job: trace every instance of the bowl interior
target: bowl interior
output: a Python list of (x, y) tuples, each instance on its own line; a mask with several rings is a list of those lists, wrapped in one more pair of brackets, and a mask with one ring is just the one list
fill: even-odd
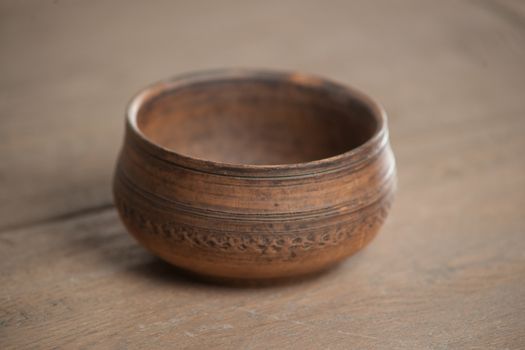
[(164, 92), (144, 102), (137, 115), (137, 126), (150, 141), (180, 154), (194, 158), (232, 164), (269, 165), (302, 163), (335, 156), (350, 150), (362, 144), (372, 137), (378, 128), (378, 120), (367, 104), (347, 91), (327, 84), (305, 84), (288, 79), (265, 79), (248, 78), (216, 80), (186, 84)]

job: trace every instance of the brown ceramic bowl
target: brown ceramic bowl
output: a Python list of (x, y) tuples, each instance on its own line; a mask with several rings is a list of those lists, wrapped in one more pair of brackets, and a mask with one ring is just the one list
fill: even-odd
[(142, 245), (163, 259), (183, 269), (207, 276), (238, 279), (269, 279), (307, 274), (327, 268), (361, 249), (374, 237), (386, 218), (395, 185), (395, 163), (389, 144), (385, 112), (376, 103), (360, 92), (316, 77), (294, 73), (233, 70), (192, 74), (150, 86), (133, 99), (127, 112), (125, 142), (119, 158), (114, 181), (115, 202), (126, 228)]

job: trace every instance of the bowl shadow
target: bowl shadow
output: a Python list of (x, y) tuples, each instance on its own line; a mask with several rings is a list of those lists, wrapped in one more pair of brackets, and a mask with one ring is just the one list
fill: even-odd
[(141, 278), (151, 279), (163, 284), (173, 284), (180, 283), (203, 286), (209, 286), (233, 289), (240, 289), (263, 288), (282, 287), (303, 284), (317, 280), (335, 273), (340, 269), (340, 263), (323, 270), (308, 274), (298, 276), (269, 279), (242, 279), (224, 278), (199, 274), (178, 267), (170, 264), (148, 252), (147, 253), (151, 255), (151, 259), (127, 271)]

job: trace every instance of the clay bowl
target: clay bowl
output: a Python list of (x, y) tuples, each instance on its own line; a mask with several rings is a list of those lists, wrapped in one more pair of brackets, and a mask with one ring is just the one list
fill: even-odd
[(145, 247), (163, 259), (183, 269), (202, 275), (230, 279), (272, 279), (309, 274), (336, 264), (365, 246), (376, 234), (386, 218), (395, 185), (395, 163), (389, 144), (385, 112), (376, 104), (360, 92), (319, 78), (301, 74), (264, 71), (215, 71), (189, 75), (150, 86), (133, 99), (127, 112), (125, 142), (119, 158), (114, 181), (114, 194), (116, 206), (127, 229)]

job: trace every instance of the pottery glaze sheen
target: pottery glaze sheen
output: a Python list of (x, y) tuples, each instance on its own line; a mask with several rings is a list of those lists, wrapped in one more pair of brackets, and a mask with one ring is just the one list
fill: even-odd
[(385, 111), (367, 96), (353, 89), (309, 75), (283, 72), (234, 70), (196, 73), (152, 85), (133, 99), (127, 111), (125, 141), (120, 154), (114, 179), (114, 195), (116, 206), (127, 229), (143, 246), (163, 259), (181, 268), (201, 275), (231, 279), (273, 279), (309, 274), (334, 265), (359, 250), (372, 240), (384, 222), (391, 203), (395, 186), (395, 163), (389, 143)]

